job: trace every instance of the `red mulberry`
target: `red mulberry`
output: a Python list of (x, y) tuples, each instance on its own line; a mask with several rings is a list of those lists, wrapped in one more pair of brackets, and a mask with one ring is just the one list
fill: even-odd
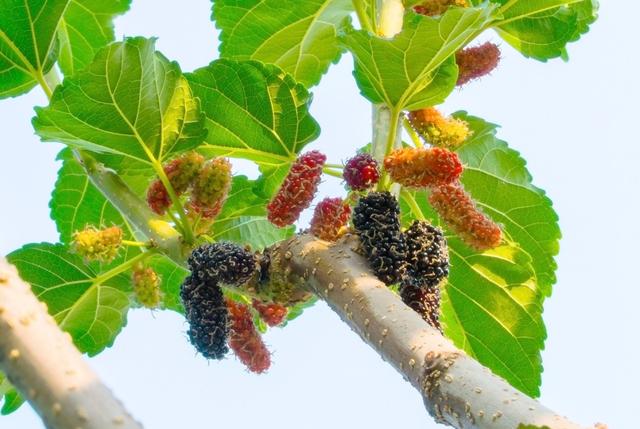
[(402, 301), (416, 312), (429, 324), (442, 332), (441, 324), (439, 320), (440, 304), (440, 290), (438, 286), (434, 286), (422, 287), (410, 281), (403, 283), (400, 289), (400, 293)]
[(355, 229), (359, 236), (366, 257), (370, 266), (378, 278), (387, 285), (399, 282), (406, 273), (406, 246), (400, 229), (399, 208), (397, 200), (389, 192), (373, 192), (361, 198), (354, 211), (353, 222)]
[(377, 162), (369, 153), (361, 153), (348, 160), (343, 171), (343, 177), (349, 188), (356, 191), (362, 191), (370, 188), (378, 182), (380, 176)]
[[(201, 168), (205, 158), (195, 152), (188, 152), (173, 160), (166, 164), (163, 168), (165, 173), (175, 192), (178, 196), (185, 192), (189, 187)], [(147, 202), (150, 208), (157, 214), (163, 215), (171, 204), (169, 193), (162, 182), (158, 178), (150, 184), (147, 194)]]
[(181, 286), (180, 296), (185, 310), (185, 316), (189, 324), (188, 335), (192, 344), (203, 356), (209, 359), (222, 359), (228, 351), (227, 340), (229, 331), (228, 324), (228, 313), (221, 288), (215, 279), (207, 277), (202, 278), (193, 273), (186, 278)]
[(336, 241), (340, 234), (341, 229), (346, 225), (349, 220), (351, 212), (351, 207), (340, 198), (325, 198), (316, 206), (313, 217), (310, 224), (310, 230), (313, 235), (323, 240), (330, 241)]
[(72, 250), (86, 260), (91, 261), (110, 262), (116, 257), (122, 242), (123, 232), (120, 227), (115, 226), (98, 230), (100, 229), (90, 226), (83, 230), (74, 232), (72, 239)]
[(255, 373), (262, 373), (270, 367), (271, 361), (270, 354), (262, 340), (261, 336), (255, 328), (250, 310), (248, 306), (234, 302), (233, 300), (228, 299), (226, 300), (230, 321), (229, 346), (244, 365), (251, 371)]
[(426, 141), (432, 145), (449, 149), (454, 150), (461, 146), (468, 137), (472, 134), (466, 122), (459, 119), (449, 117), (445, 117), (436, 109), (432, 107), (410, 112), (408, 118), (410, 123), (416, 132)]
[(260, 315), (261, 319), (267, 323), (268, 325), (272, 327), (280, 325), (284, 320), (287, 315), (288, 311), (286, 307), (282, 305), (274, 303), (265, 303), (254, 299), (252, 302), (252, 305)]
[(501, 228), (479, 210), (469, 194), (463, 189), (461, 184), (457, 183), (437, 187), (433, 189), (429, 199), (430, 203), (448, 227), (470, 246), (478, 250), (483, 250), (496, 247), (501, 244), (502, 237)]
[(442, 15), (449, 8), (453, 6), (462, 7), (468, 7), (469, 5), (468, 0), (424, 0), (418, 5), (414, 7), (414, 11), (417, 13), (428, 16), (433, 16)]
[(313, 199), (320, 181), (323, 166), (326, 160), (326, 156), (318, 151), (311, 151), (300, 156), (292, 166), (288, 174), (280, 188), (272, 200), (267, 206), (268, 218), (271, 223), (280, 227), (284, 227), (292, 224), (296, 221), (303, 210), (308, 207)]
[(209, 219), (214, 218), (219, 214), (231, 188), (232, 177), (231, 170), (231, 165), (228, 160), (221, 158), (216, 158), (209, 161), (202, 167), (194, 181), (190, 206), (196, 213), (200, 213), (203, 217)]
[(500, 60), (500, 48), (495, 44), (487, 42), (479, 46), (466, 48), (456, 53), (456, 60), (459, 70), (457, 85), (460, 86), (465, 84), (472, 80), (482, 77), (488, 74), (496, 68)]
[(449, 259), (447, 243), (442, 231), (438, 228), (431, 225), (426, 222), (414, 221), (410, 228), (404, 232), (404, 237), (407, 249), (408, 272), (415, 285), (421, 287), (433, 287), (438, 286), (441, 282), (449, 273)]
[(450, 183), (458, 180), (463, 170), (462, 164), (456, 154), (446, 149), (436, 147), (434, 148), (404, 148), (395, 150), (385, 158), (384, 163), (385, 168), (393, 180), (407, 187), (424, 187)]
[(137, 301), (146, 308), (154, 309), (159, 307), (161, 299), (160, 283), (160, 279), (156, 272), (151, 267), (138, 266), (134, 268), (132, 275), (132, 279), (134, 294)]

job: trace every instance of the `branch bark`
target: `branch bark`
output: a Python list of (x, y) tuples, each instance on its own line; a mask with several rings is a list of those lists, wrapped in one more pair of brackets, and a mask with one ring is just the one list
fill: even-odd
[(437, 422), (461, 429), (518, 429), (522, 424), (553, 429), (579, 429), (583, 427), (559, 415), (518, 391), (501, 378), (495, 375), (466, 354), (424, 321), (418, 314), (402, 303), (398, 296), (377, 279), (368, 268), (366, 260), (355, 252), (359, 244), (356, 236), (349, 236), (333, 245), (304, 234), (282, 243), (274, 249), (286, 266), (282, 267), (292, 276), (292, 282), (302, 282), (327, 303), (362, 339), (379, 353), (383, 359), (395, 367), (421, 394), (427, 409)]
[(16, 269), (0, 257), (0, 369), (5, 372), (11, 382), (39, 414), (48, 429), (106, 429), (110, 428), (127, 429), (142, 429), (141, 425), (135, 421), (90, 368), (79, 351), (74, 346), (69, 335), (61, 331), (53, 319), (47, 312), (46, 306), (34, 296), (29, 285), (20, 279)]

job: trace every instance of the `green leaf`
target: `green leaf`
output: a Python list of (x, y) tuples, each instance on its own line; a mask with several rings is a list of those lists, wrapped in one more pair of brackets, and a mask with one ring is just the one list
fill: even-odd
[(211, 236), (216, 240), (225, 240), (234, 242), (244, 245), (249, 245), (254, 249), (262, 249), (266, 247), (291, 236), (294, 231), (294, 227), (280, 228), (276, 227), (269, 222), (266, 217), (266, 206), (268, 202), (268, 198), (258, 193), (260, 182), (248, 180), (245, 176), (236, 176), (233, 180), (232, 188), (224, 208), (213, 225)]
[(36, 109), (37, 114), (33, 121), (34, 128), (43, 141), (55, 141), (65, 143), (74, 147), (123, 156), (141, 163), (156, 165), (174, 153), (190, 149), (198, 145), (204, 137), (203, 120), (198, 101), (193, 95), (177, 64), (168, 60), (154, 48), (154, 39), (130, 38), (122, 42), (112, 44), (98, 53), (92, 63), (84, 70), (67, 79), (55, 91), (49, 106)]
[(455, 87), (457, 76), (457, 68), (453, 54), (481, 32), (493, 19), (493, 7), (488, 6), (483, 8), (453, 8), (437, 19), (420, 15), (410, 12), (406, 14), (403, 30), (392, 39), (382, 39), (363, 30), (349, 32), (342, 37), (343, 44), (352, 52), (355, 62), (355, 77), (362, 94), (373, 103), (384, 103), (398, 111), (404, 109), (413, 110), (441, 103)]
[(256, 60), (277, 65), (307, 87), (317, 84), (330, 65), (338, 61), (342, 52), (337, 39), (338, 33), (350, 27), (350, 15), (353, 10), (351, 0), (307, 0), (302, 2), (298, 0), (215, 0), (213, 6), (213, 13), (217, 26), (220, 30), (220, 51), (223, 58), (239, 60)]
[(4, 401), (1, 411), (0, 409), (0, 414), (5, 415), (11, 414), (19, 408), (25, 401), (19, 393), (14, 388), (10, 388), (6, 393), (4, 397)]
[(493, 219), (503, 225), (503, 230), (509, 238), (515, 242), (531, 256), (539, 288), (545, 296), (551, 295), (551, 287), (556, 281), (555, 271), (557, 267), (554, 258), (559, 251), (559, 242), (561, 235), (557, 216), (550, 200), (543, 191), (532, 184), (532, 178), (526, 167), (526, 162), (517, 151), (510, 149), (506, 143), (496, 137), (496, 126), (476, 117), (470, 116), (463, 112), (458, 112), (454, 116), (468, 122), (474, 134), (457, 152), (465, 167), (462, 181), (465, 187), (473, 196), (485, 212)]
[[(540, 353), (544, 346), (546, 331), (542, 321), (542, 304), (545, 296), (550, 294), (556, 265), (553, 257), (557, 254), (560, 235), (556, 215), (549, 200), (541, 190), (532, 185), (524, 160), (495, 135), (496, 126), (464, 113), (457, 113), (456, 117), (466, 120), (474, 132), (473, 137), (457, 151), (465, 167), (462, 182), (484, 212), (500, 223), (507, 239), (507, 244), (486, 252), (475, 252), (455, 236), (448, 234), (452, 270), (444, 288), (442, 302), (442, 319), (446, 333), (455, 343), (517, 388), (530, 395), (538, 395), (542, 369)], [(437, 215), (429, 205), (426, 191), (411, 193), (403, 192), (403, 221), (406, 225), (414, 218), (423, 216), (439, 224)]]
[(71, 150), (65, 149), (59, 154), (57, 159), (63, 162), (59, 172), (50, 203), (51, 215), (56, 224), (60, 236), (60, 240), (64, 243), (70, 243), (73, 233), (90, 225), (101, 227), (119, 226), (125, 231), (127, 239), (133, 239), (133, 235), (128, 224), (119, 212), (90, 181), (83, 167), (73, 156)]
[(30, 90), (39, 80), (43, 80), (43, 75), (49, 71), (55, 62), (56, 31), (70, 0), (0, 0), (0, 56), (0, 99), (22, 94)]
[(70, 253), (68, 247), (60, 244), (41, 243), (28, 245), (9, 254), (8, 261), (17, 267), (22, 278), (32, 286), (32, 290), (39, 299), (47, 304), (50, 313), (62, 329), (70, 333), (76, 346), (83, 352), (93, 355), (112, 345), (117, 335), (126, 324), (126, 315), (129, 308), (129, 296), (131, 292), (131, 284), (129, 276), (125, 274), (120, 274), (102, 282), (98, 277), (99, 266), (95, 263), (87, 264), (78, 256)]
[(302, 148), (319, 135), (319, 126), (309, 113), (310, 95), (304, 87), (276, 66), (262, 64), (255, 61), (233, 61), (224, 59), (215, 61), (205, 67), (186, 75), (196, 97), (200, 98), (206, 118), (205, 123), (208, 130), (206, 141), (199, 149), (209, 155), (214, 155), (248, 159), (257, 163), (264, 175), (265, 189), (272, 190), (277, 187)]
[[(493, 0), (502, 5), (498, 12), (502, 14), (502, 19), (495, 22), (495, 27), (497, 31), (504, 40), (527, 57), (531, 57), (542, 61), (566, 55), (566, 45), (570, 42), (578, 40), (580, 36), (589, 30), (589, 25), (594, 22), (597, 16), (598, 5), (596, 0)], [(482, 1), (475, 0), (476, 5)]]
[(114, 39), (113, 26), (112, 22), (115, 17), (126, 12), (129, 8), (131, 0), (71, 0), (60, 24), (58, 34), (60, 42), (59, 47), (58, 64), (65, 75), (70, 76), (88, 65), (93, 59), (96, 53)]

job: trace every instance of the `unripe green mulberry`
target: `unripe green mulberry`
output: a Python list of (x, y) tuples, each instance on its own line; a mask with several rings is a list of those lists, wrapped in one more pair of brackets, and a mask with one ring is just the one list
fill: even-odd
[(135, 267), (132, 274), (132, 279), (134, 294), (137, 301), (146, 308), (153, 309), (158, 308), (161, 302), (160, 279), (156, 272), (151, 268), (140, 265)]
[(115, 258), (122, 243), (123, 232), (121, 228), (116, 226), (102, 229), (97, 229), (91, 225), (83, 230), (74, 232), (72, 239), (72, 250), (86, 260), (91, 261), (110, 262)]
[(194, 181), (190, 207), (205, 218), (214, 218), (219, 214), (231, 188), (232, 177), (231, 170), (231, 165), (228, 160), (221, 158), (216, 158), (209, 161), (202, 167)]
[[(172, 160), (165, 165), (163, 169), (176, 195), (179, 196), (187, 190), (203, 165), (204, 159), (201, 155), (195, 152), (188, 152)], [(157, 179), (150, 184), (147, 193), (147, 202), (150, 208), (156, 213), (161, 215), (164, 214), (171, 204), (170, 195), (161, 180)]]

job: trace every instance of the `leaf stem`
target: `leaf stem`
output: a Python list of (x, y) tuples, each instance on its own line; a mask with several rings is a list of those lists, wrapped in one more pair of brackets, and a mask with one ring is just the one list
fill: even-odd
[(143, 261), (151, 256), (155, 255), (158, 251), (155, 249), (150, 249), (149, 251), (143, 252), (115, 267), (101, 274), (94, 278), (93, 283), (95, 285), (99, 285), (116, 276), (128, 270), (138, 263)]
[(37, 70), (33, 75), (36, 80), (39, 84), (43, 90), (48, 100), (52, 100), (51, 99), (53, 92), (52, 88), (50, 87), (45, 78), (41, 70)]
[(418, 134), (411, 125), (409, 121), (405, 116), (403, 119), (403, 126), (405, 130), (410, 137), (415, 147), (420, 148), (424, 146), (422, 141), (419, 135)]
[(187, 244), (192, 244), (194, 241), (194, 235), (191, 223), (187, 216), (183, 206), (161, 164), (159, 160), (154, 160), (152, 163), (153, 168), (166, 189), (172, 202), (172, 204), (180, 219), (180, 223), (182, 227), (182, 231), (184, 235), (184, 239)]
[(414, 196), (409, 190), (403, 189), (401, 193), (402, 198), (406, 201), (410, 208), (412, 212), (418, 220), (422, 221), (426, 220), (426, 219)]
[(343, 178), (343, 176), (342, 172), (338, 171), (337, 171), (326, 166), (324, 167), (323, 168), (323, 172), (328, 175), (331, 176), (339, 178)]
[(325, 162), (324, 167), (327, 167), (337, 169), (344, 169), (344, 165), (342, 164), (336, 164), (326, 163)]
[(146, 242), (135, 241), (129, 240), (122, 240), (122, 244), (127, 246), (134, 247), (152, 247), (152, 245), (150, 243)]
[(366, 11), (366, 7), (364, 1), (365, 0), (353, 0), (353, 5), (355, 10), (362, 29), (363, 29), (371, 33), (375, 33), (371, 20), (368, 15)]

